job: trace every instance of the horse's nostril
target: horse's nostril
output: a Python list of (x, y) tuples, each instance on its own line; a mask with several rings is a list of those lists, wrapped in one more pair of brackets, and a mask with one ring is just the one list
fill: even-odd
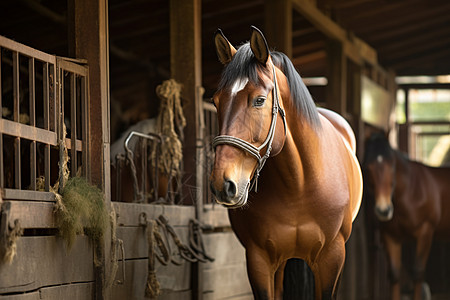
[(228, 197), (233, 197), (235, 196), (237, 192), (237, 188), (235, 183), (233, 181), (229, 180), (225, 180), (224, 182), (223, 189), (224, 194)]
[(377, 206), (375, 209), (376, 213), (381, 220), (389, 220), (392, 218), (393, 212), (393, 208), (392, 206), (388, 206), (385, 208), (381, 208)]

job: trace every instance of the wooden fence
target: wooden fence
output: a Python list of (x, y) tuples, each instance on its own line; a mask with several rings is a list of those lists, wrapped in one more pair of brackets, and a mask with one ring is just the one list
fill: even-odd
[[(0, 36), (0, 102), (2, 109), (0, 120), (0, 177), (1, 199), (0, 231), (1, 253), (5, 253), (12, 244), (15, 249), (15, 255), (10, 263), (4, 261), (0, 265), (0, 298), (5, 299), (62, 299), (64, 295), (71, 295), (70, 299), (86, 299), (94, 297), (94, 269), (92, 244), (86, 236), (79, 236), (69, 252), (62, 238), (58, 238), (54, 213), (55, 194), (51, 192), (58, 180), (59, 172), (58, 164), (64, 157), (64, 143), (70, 159), (69, 168), (72, 174), (80, 173), (87, 174), (88, 132), (87, 108), (88, 68), (80, 62), (50, 55)], [(12, 233), (19, 228), (22, 233), (13, 243), (9, 243)], [(67, 127), (67, 135), (63, 128)]]

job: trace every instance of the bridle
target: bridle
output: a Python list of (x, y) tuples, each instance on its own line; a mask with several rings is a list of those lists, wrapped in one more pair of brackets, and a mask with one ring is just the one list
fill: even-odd
[[(273, 99), (272, 114), (272, 119), (268, 134), (264, 142), (258, 147), (257, 147), (242, 139), (233, 136), (223, 135), (216, 136), (212, 141), (212, 145), (215, 150), (218, 145), (222, 145), (224, 144), (236, 147), (251, 155), (257, 160), (258, 164), (255, 171), (249, 191), (255, 188), (255, 192), (257, 192), (257, 182), (261, 171), (272, 150), (272, 145), (275, 133), (278, 112), (280, 112), (283, 122), (286, 135), (286, 125), (285, 112), (279, 102), (277, 81), (276, 77), (275, 68), (273, 65), (273, 80), (274, 86), (272, 92)], [(263, 156), (261, 156), (260, 151), (267, 146), (267, 150)]]

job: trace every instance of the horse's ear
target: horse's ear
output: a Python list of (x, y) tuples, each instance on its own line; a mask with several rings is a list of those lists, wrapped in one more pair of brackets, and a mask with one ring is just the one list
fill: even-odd
[(220, 62), (224, 65), (229, 63), (236, 52), (236, 50), (227, 39), (224, 35), (221, 29), (217, 29), (214, 36), (216, 51)]
[(258, 61), (264, 65), (266, 64), (269, 57), (269, 50), (267, 42), (264, 36), (260, 30), (254, 26), (251, 26), (252, 30), (252, 33), (250, 41), (250, 46), (252, 50), (253, 54), (254, 54)]

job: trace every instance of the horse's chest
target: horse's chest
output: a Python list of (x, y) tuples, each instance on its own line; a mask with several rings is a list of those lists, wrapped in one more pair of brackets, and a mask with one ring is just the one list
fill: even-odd
[(271, 257), (275, 260), (293, 257), (297, 257), (313, 261), (317, 255), (326, 243), (328, 234), (324, 229), (328, 231), (328, 227), (321, 224), (315, 219), (308, 215), (302, 214), (296, 214), (291, 211), (284, 211), (284, 217), (275, 213), (267, 215), (262, 215), (239, 211), (230, 212), (230, 219), (234, 230), (240, 240), (247, 249), (255, 246), (268, 252)]

